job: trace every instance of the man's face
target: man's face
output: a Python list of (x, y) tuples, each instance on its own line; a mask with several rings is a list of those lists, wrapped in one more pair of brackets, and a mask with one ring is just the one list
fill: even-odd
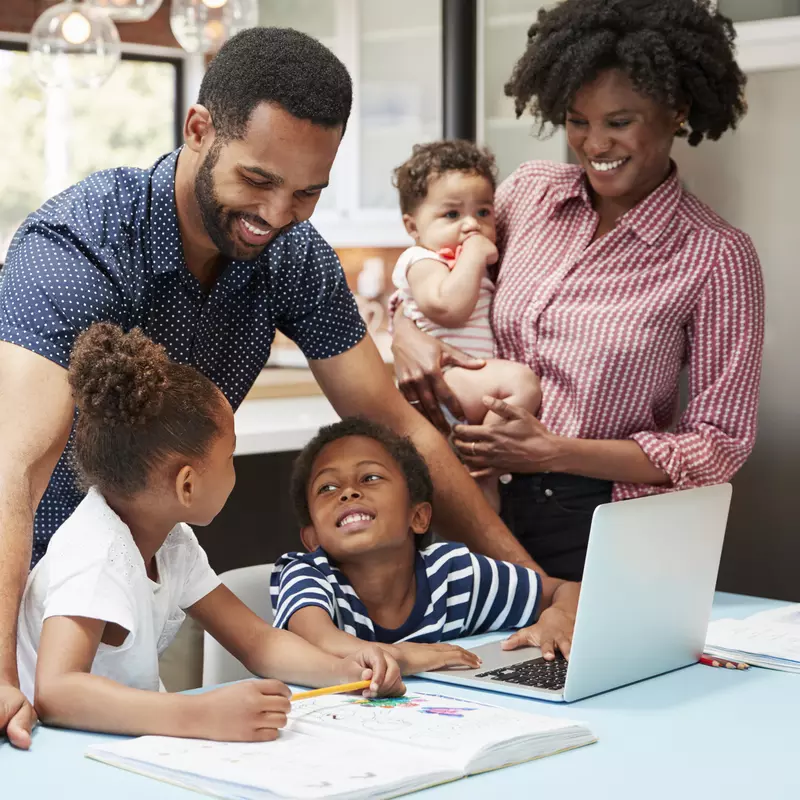
[(322, 190), (328, 185), (330, 172), (342, 137), (342, 127), (327, 128), (294, 117), (279, 106), (263, 103), (254, 110), (244, 138), (231, 140), (213, 139), (201, 163), (195, 181), (195, 194), (206, 230), (217, 249), (225, 256), (237, 260), (255, 259), (273, 239), (293, 225), (308, 219), (314, 211)]

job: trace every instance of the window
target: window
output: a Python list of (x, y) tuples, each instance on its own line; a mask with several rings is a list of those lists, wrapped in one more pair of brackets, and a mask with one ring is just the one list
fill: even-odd
[(47, 199), (95, 171), (118, 166), (147, 167), (161, 155), (175, 148), (180, 140), (182, 117), (182, 59), (125, 54), (106, 84), (96, 90), (46, 89), (38, 83), (31, 72), (25, 45), (0, 42), (0, 130), (0, 173), (2, 184), (0, 195), (0, 264), (4, 258), (14, 232), (27, 215)]
[(741, 22), (790, 17), (800, 15), (800, 0), (718, 0), (717, 4), (720, 11), (731, 18), (735, 22)]

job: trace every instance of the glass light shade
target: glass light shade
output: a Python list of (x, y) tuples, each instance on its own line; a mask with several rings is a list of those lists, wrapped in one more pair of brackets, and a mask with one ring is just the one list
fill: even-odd
[(258, 25), (258, 11), (257, 0), (172, 0), (170, 19), (171, 29), (176, 39), (183, 49), (191, 53), (213, 53), (219, 50), (226, 40), (240, 31)]
[(112, 19), (118, 22), (141, 22), (149, 20), (162, 5), (163, 0), (87, 0), (89, 5), (107, 12)]
[(35, 22), (30, 34), (29, 51), (32, 69), (37, 79), (45, 86), (67, 88), (96, 88), (103, 84), (113, 71), (120, 60), (120, 41), (116, 26), (106, 13), (83, 2), (61, 2), (46, 10)]

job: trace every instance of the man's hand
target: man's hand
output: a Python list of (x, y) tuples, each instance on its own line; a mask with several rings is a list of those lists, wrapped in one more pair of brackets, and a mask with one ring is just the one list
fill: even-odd
[(15, 686), (8, 684), (0, 684), (0, 732), (5, 732), (11, 744), (20, 749), (28, 749), (31, 744), (31, 732), (37, 721), (37, 714), (22, 692)]
[(536, 624), (518, 631), (501, 644), (504, 650), (511, 650), (526, 646), (537, 646), (541, 648), (543, 657), (548, 660), (554, 659), (556, 648), (569, 660), (580, 589), (580, 583), (563, 581), (554, 591), (551, 606), (542, 612)]
[(397, 660), (404, 675), (412, 674), (444, 668), (452, 668), (477, 669), (481, 663), (480, 659), (473, 653), (458, 646), (445, 643), (426, 644), (420, 643), (401, 643), (393, 646)]

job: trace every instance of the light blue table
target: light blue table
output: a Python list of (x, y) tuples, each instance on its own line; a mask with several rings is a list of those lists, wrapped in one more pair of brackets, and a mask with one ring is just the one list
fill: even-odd
[[(755, 800), (760, 797), (782, 800), (800, 799), (800, 676), (758, 669), (735, 671), (697, 665), (567, 706), (472, 691), (419, 680), (409, 681), (409, 689), (441, 692), (467, 698), (480, 698), (499, 705), (586, 721), (600, 739), (597, 744), (568, 753), (474, 777), (419, 793), (415, 797), (434, 800), (462, 800), (466, 798), (579, 798), (583, 800), (629, 800)], [(199, 795), (83, 758), (86, 745), (100, 736), (38, 727), (30, 752), (15, 751), (6, 743), (0, 744), (0, 798), (50, 799), (189, 800)], [(778, 604), (772, 601), (718, 593), (713, 616), (741, 617)]]

